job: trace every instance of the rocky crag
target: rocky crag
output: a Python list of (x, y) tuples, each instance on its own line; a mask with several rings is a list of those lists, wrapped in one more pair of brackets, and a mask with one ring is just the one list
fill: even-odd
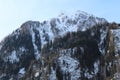
[(112, 24), (103, 18), (96, 17), (85, 12), (79, 11), (78, 11), (71, 15), (65, 14), (63, 13), (56, 18), (54, 18), (50, 20), (42, 22), (32, 21), (28, 21), (21, 25), (21, 27), (16, 30), (11, 34), (6, 37), (1, 41), (0, 46), (0, 80), (120, 80), (120, 30), (120, 25), (114, 22)]

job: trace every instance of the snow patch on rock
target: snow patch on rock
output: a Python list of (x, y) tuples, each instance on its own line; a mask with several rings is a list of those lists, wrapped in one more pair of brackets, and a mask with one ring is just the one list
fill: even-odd
[(9, 55), (8, 59), (11, 63), (18, 62), (19, 62), (19, 59), (16, 54), (16, 51), (12, 51), (10, 57)]
[(18, 73), (24, 75), (25, 73), (25, 68), (21, 68)]
[(94, 63), (94, 74), (97, 74), (99, 70), (99, 61), (98, 61)]
[(111, 30), (114, 36), (114, 41), (116, 56), (119, 52), (120, 54), (120, 29), (114, 29), (116, 30)]
[(70, 73), (71, 77), (71, 80), (76, 80), (80, 78), (81, 76), (80, 75), (80, 71), (79, 62), (78, 61), (74, 59), (69, 56), (60, 56), (59, 59), (59, 63), (60, 67), (63, 72), (63, 74), (67, 72)]
[(51, 67), (51, 69), (50, 80), (57, 80), (56, 75), (56, 71), (52, 69), (54, 68)]
[(39, 72), (36, 72), (34, 76), (37, 77), (39, 76)]
[(24, 67), (20, 69), (18, 73), (18, 79), (22, 78), (26, 72)]
[[(104, 55), (105, 53), (105, 49), (103, 43), (104, 45), (104, 40), (105, 40), (107, 35), (108, 29), (105, 30), (101, 29), (100, 32), (101, 33), (100, 37), (100, 41), (98, 45), (99, 47), (100, 52)], [(104, 26), (103, 25), (103, 27), (104, 27)]]
[(40, 57), (40, 53), (39, 53), (37, 45), (35, 43), (35, 32), (34, 34), (33, 29), (31, 29), (32, 41), (34, 49), (34, 54), (36, 59), (38, 60)]

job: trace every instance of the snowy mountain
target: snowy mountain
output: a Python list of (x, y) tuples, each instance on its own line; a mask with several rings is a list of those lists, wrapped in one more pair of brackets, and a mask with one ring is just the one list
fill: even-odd
[(70, 15), (63, 13), (56, 18), (54, 18), (50, 20), (42, 22), (32, 21), (28, 21), (21, 25), (21, 27), (16, 30), (1, 41), (0, 46), (0, 80), (108, 80), (112, 79), (119, 80), (120, 65), (119, 60), (120, 60), (119, 56), (120, 46), (120, 39), (119, 24), (115, 23), (111, 23), (107, 22), (108, 21), (103, 18), (99, 18), (81, 11), (78, 11), (71, 15)]

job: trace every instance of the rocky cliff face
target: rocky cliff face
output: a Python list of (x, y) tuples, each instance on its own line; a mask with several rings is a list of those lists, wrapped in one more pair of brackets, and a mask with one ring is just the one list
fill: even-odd
[(39, 22), (33, 21), (29, 21), (23, 24), (20, 28), (16, 30), (11, 34), (6, 37), (0, 44), (0, 80), (108, 80), (112, 79), (119, 80), (120, 64), (119, 52), (120, 50), (120, 32), (119, 25), (115, 23), (110, 23), (105, 20), (106, 19), (96, 17), (92, 15), (88, 14), (84, 12), (79, 11), (72, 15), (68, 15), (62, 14), (57, 18), (54, 18), (48, 21), (45, 21), (41, 23)]

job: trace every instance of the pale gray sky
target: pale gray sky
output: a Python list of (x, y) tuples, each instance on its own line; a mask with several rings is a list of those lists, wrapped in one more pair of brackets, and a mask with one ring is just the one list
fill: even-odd
[(4, 38), (7, 35), (11, 33), (11, 32), (19, 27), (20, 27), (21, 24), (29, 20), (33, 20), (42, 22), (43, 21), (49, 19), (58, 15), (62, 12), (68, 12), (66, 13), (74, 12), (78, 10), (84, 11), (99, 17), (107, 18), (106, 19), (111, 22), (113, 21), (120, 22), (119, 20), (120, 18), (120, 0), (0, 0), (0, 40)]

